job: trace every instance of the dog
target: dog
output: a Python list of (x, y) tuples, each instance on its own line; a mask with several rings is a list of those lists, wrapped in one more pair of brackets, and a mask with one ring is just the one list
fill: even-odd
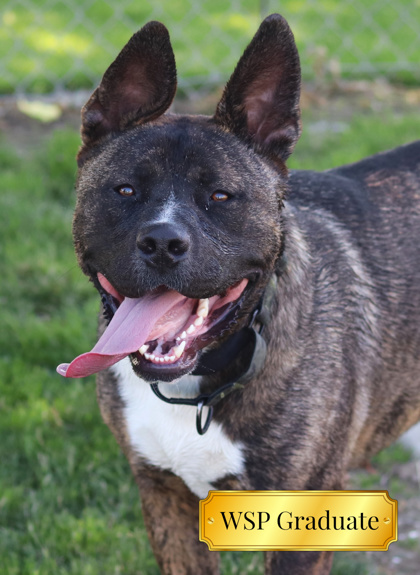
[[(140, 490), (145, 524), (160, 570), (166, 574), (218, 574), (219, 556), (198, 539), (198, 501), (211, 490), (332, 490), (344, 488), (347, 469), (364, 462), (420, 419), (420, 141), (327, 172), (297, 171), (289, 174), (285, 163), (300, 136), (300, 63), (292, 32), (283, 17), (274, 14), (265, 19), (235, 68), (212, 117), (166, 114), (176, 92), (176, 67), (168, 33), (162, 23), (150, 22), (134, 35), (110, 67), (82, 111), (82, 146), (78, 154), (77, 202), (72, 230), (79, 264), (98, 290), (104, 305), (99, 340), (93, 349), (57, 369), (65, 377), (80, 377), (98, 372), (97, 390), (101, 414), (127, 457)], [(264, 572), (297, 575), (329, 574), (332, 562), (332, 552), (267, 552)]]

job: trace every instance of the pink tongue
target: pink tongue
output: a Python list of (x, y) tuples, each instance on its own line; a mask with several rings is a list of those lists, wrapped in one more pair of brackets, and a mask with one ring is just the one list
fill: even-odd
[(105, 332), (92, 350), (77, 357), (69, 364), (60, 364), (57, 368), (57, 372), (64, 377), (84, 377), (102, 370), (114, 364), (130, 354), (138, 350), (146, 341), (156, 322), (175, 305), (185, 297), (175, 291), (168, 291), (161, 295), (150, 294), (138, 299), (125, 298), (116, 312)]

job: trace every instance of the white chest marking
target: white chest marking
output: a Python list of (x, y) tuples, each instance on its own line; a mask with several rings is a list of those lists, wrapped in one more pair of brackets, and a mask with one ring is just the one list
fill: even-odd
[[(206, 434), (201, 436), (197, 433), (195, 424), (196, 408), (189, 406), (167, 404), (155, 396), (147, 383), (139, 379), (132, 370), (130, 362), (127, 358), (112, 367), (117, 379), (121, 396), (125, 404), (124, 412), (129, 436), (132, 448), (150, 463), (163, 469), (171, 471), (182, 478), (188, 487), (201, 499), (205, 498), (212, 487), (213, 482), (229, 474), (237, 475), (243, 472), (244, 462), (241, 444), (232, 442), (225, 434), (220, 424), (213, 420)], [(198, 395), (198, 385), (195, 378), (187, 377), (174, 384), (159, 385), (162, 392), (169, 397), (181, 396), (192, 397)], [(203, 422), (207, 414), (203, 412)]]

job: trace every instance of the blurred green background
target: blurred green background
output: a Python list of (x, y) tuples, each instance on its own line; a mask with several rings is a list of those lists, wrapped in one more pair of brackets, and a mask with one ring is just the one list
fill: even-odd
[[(304, 132), (290, 163), (290, 168), (327, 169), (413, 140), (419, 137), (420, 1), (381, 2), (288, 0), (283, 2), (240, 0), (129, 2), (29, 0), (0, 1), (2, 25), (0, 32), (0, 91), (9, 96), (0, 98), (0, 549), (0, 575), (138, 575), (156, 575), (158, 571), (145, 534), (136, 487), (127, 464), (100, 417), (95, 398), (94, 379), (64, 381), (55, 372), (56, 365), (90, 348), (95, 341), (98, 298), (78, 269), (73, 252), (71, 226), (74, 202), (75, 156), (79, 144), (77, 98), (67, 90), (91, 88), (132, 33), (152, 17), (165, 22), (171, 33), (182, 80), (175, 110), (212, 111), (222, 85), (265, 13), (280, 11), (291, 23), (301, 52), (306, 80), (302, 98)], [(400, 541), (384, 553), (336, 554), (333, 575), (417, 575), (420, 558), (419, 530), (420, 503), (417, 465), (410, 451), (398, 444), (376, 457), (370, 470), (351, 475), (351, 488), (386, 489), (400, 502)], [(224, 553), (223, 574), (262, 573), (262, 554)]]
[(116, 2), (109, 0), (0, 0), (1, 25), (0, 32), (0, 93), (28, 92), (43, 93), (55, 90), (91, 88), (120, 47), (142, 24), (152, 19), (162, 20), (169, 28), (176, 52), (181, 87), (216, 85), (230, 72), (244, 44), (255, 30), (262, 17), (274, 11), (286, 15), (294, 31), (301, 55), (305, 78), (312, 78), (322, 70), (348, 78), (386, 74), (388, 78), (406, 82), (417, 82), (420, 78), (417, 64), (420, 59), (420, 2), (416, 0), (265, 0), (124, 0)]

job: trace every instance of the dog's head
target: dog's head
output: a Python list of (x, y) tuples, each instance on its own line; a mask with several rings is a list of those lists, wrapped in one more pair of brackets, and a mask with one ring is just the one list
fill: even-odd
[(99, 292), (112, 300), (117, 310), (104, 336), (105, 340), (84, 358), (83, 367), (66, 375), (86, 375), (113, 363), (125, 355), (131, 355), (136, 373), (149, 381), (170, 381), (192, 371), (202, 350), (220, 345), (229, 334), (243, 326), (255, 308), (273, 271), (282, 246), (281, 208), (287, 174), (284, 162), (292, 151), (300, 133), (299, 93), (300, 89), (300, 70), (298, 54), (290, 29), (282, 16), (272, 15), (264, 21), (240, 60), (226, 87), (213, 117), (165, 115), (176, 91), (175, 61), (166, 28), (158, 22), (151, 22), (134, 35), (108, 70), (82, 111), (82, 147), (79, 153), (78, 198), (74, 222), (75, 247), (81, 268), (93, 281)]

